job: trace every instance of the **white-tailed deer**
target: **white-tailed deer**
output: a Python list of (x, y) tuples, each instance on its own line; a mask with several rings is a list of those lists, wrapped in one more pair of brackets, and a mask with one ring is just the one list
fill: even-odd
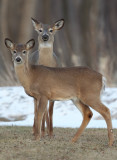
[[(31, 17), (33, 25), (35, 30), (37, 31), (38, 35), (38, 41), (39, 45), (38, 47), (38, 51), (37, 51), (32, 54), (31, 54), (29, 59), (31, 63), (36, 64), (52, 67), (61, 67), (61, 64), (58, 58), (54, 52), (53, 51), (53, 46), (55, 33), (59, 30), (64, 26), (64, 20), (62, 19), (57, 21), (52, 25), (44, 24), (38, 21)], [(42, 133), (44, 137), (45, 129), (45, 114), (46, 116), (46, 120), (48, 132), (51, 137), (53, 134), (53, 111), (54, 101), (49, 101), (49, 109), (44, 115), (42, 123)], [(35, 105), (35, 109), (36, 111), (36, 107)]]
[(14, 62), (14, 67), (17, 75), (27, 94), (33, 97), (37, 100), (39, 100), (39, 104), (38, 105), (37, 110), (35, 113), (35, 138), (40, 138), (41, 136), (41, 126), (42, 120), (47, 104), (48, 100), (54, 101), (57, 100), (72, 100), (75, 105), (81, 112), (83, 116), (83, 120), (81, 125), (74, 137), (73, 136), (72, 142), (76, 142), (78, 138), (86, 127), (91, 119), (93, 114), (89, 107), (90, 106), (91, 107), (98, 112), (103, 116), (107, 124), (109, 143), (110, 147), (113, 143), (114, 139), (112, 127), (111, 117), (109, 109), (100, 101), (100, 94), (104, 86), (103, 77), (101, 74), (91, 69), (84, 67), (57, 68), (45, 67), (47, 66), (39, 65), (31, 65), (28, 61), (29, 51), (34, 45), (34, 41), (33, 39), (29, 41), (25, 44), (14, 44), (11, 40), (7, 39), (5, 39), (5, 43), (7, 48), (9, 48), (12, 54), (12, 58)]

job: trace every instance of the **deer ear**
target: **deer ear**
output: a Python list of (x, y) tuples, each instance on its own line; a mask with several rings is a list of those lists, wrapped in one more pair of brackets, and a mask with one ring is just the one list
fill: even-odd
[(26, 44), (26, 49), (28, 50), (32, 49), (35, 45), (35, 41), (36, 40), (33, 39), (29, 40)]
[(54, 30), (60, 30), (64, 25), (64, 19), (62, 19), (54, 23), (54, 28), (53, 26)]
[(38, 29), (41, 28), (41, 23), (36, 20), (37, 19), (31, 18), (32, 22), (33, 25), (36, 31), (40, 30)]
[(10, 39), (6, 38), (5, 39), (5, 44), (8, 49), (13, 49), (14, 45), (14, 44)]

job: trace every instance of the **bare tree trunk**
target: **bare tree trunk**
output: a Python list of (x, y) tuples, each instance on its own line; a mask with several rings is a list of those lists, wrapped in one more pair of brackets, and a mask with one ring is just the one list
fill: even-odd
[(101, 72), (107, 77), (109, 84), (115, 84), (117, 81), (117, 71), (116, 73), (117, 65), (116, 61), (117, 57), (117, 37), (117, 30), (116, 32), (117, 24), (116, 18), (117, 10), (117, 1), (115, 0), (111, 1), (107, 0), (103, 0), (103, 4), (101, 0), (100, 1), (100, 5), (99, 16), (100, 14), (98, 21), (100, 25), (99, 24), (98, 33), (98, 44), (99, 62), (99, 71)]
[(25, 43), (26, 42), (31, 38), (33, 37), (31, 37), (32, 35), (32, 26), (31, 17), (34, 17), (35, 13), (35, 9), (34, 9), (36, 6), (36, 0), (22, 0), (23, 3), (22, 4), (21, 9), (22, 7), (21, 18), (20, 22), (19, 26), (20, 24), (19, 30), (20, 28), (19, 35), (19, 40), (17, 41)]
[[(6, 49), (4, 45), (4, 38), (8, 36), (9, 34), (8, 18), (8, 4), (9, 6), (8, 2), (10, 1), (6, 0), (2, 0), (1, 3), (1, 15), (0, 13), (1, 19), (1, 29), (0, 31), (1, 35), (0, 39), (1, 45), (1, 59), (0, 66), (1, 70), (0, 68), (1, 76), (0, 81), (2, 81), (2, 84), (5, 85), (12, 85), (14, 83), (15, 79), (12, 65), (11, 60), (11, 56), (9, 52), (9, 55), (7, 50), (6, 52)], [(6, 83), (7, 82), (9, 83)]]
[(59, 57), (63, 65), (64, 66), (68, 66), (83, 65), (88, 66), (104, 74), (107, 78), (110, 85), (114, 85), (117, 84), (117, 65), (116, 61), (117, 57), (117, 23), (116, 19), (117, 11), (117, 0), (77, 0), (75, 1), (67, 0), (8, 0), (0, 0), (0, 21), (1, 19), (0, 29), (0, 85), (14, 85), (18, 84), (16, 78), (14, 71), (10, 53), (9, 53), (4, 44), (4, 38), (7, 37), (11, 38), (15, 42), (19, 42), (24, 43), (31, 38), (35, 38), (36, 42), (35, 51), (38, 47), (37, 34), (33, 28), (32, 23), (30, 18), (33, 17), (44, 23), (50, 24), (64, 17), (65, 21), (65, 25), (63, 29), (56, 34), (55, 39), (54, 46), (54, 50)]

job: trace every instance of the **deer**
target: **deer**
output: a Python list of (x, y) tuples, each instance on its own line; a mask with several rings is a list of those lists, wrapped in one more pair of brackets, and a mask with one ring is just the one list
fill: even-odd
[[(57, 21), (52, 25), (46, 24), (44, 24), (33, 18), (31, 18), (33, 26), (35, 30), (38, 34), (38, 51), (34, 52), (29, 56), (30, 63), (43, 65), (51, 67), (62, 67), (61, 63), (56, 54), (54, 53), (53, 48), (54, 41), (54, 37), (57, 31), (63, 28), (64, 24), (64, 19), (61, 19)], [(44, 115), (42, 123), (42, 134), (44, 138), (45, 132), (45, 115), (46, 117), (46, 121), (48, 132), (48, 134), (51, 138), (53, 134), (53, 113), (54, 101), (49, 101), (49, 108), (48, 112), (46, 109), (46, 113)], [(34, 131), (35, 123), (35, 119), (34, 122), (33, 129)], [(35, 106), (35, 113), (37, 107)], [(36, 103), (36, 100), (34, 100), (35, 105)], [(39, 103), (38, 101), (37, 103)]]
[(7, 37), (5, 40), (5, 44), (12, 54), (13, 64), (14, 62), (14, 68), (20, 82), (24, 88), (25, 92), (30, 96), (37, 100), (39, 100), (39, 104), (37, 104), (37, 109), (35, 113), (35, 136), (36, 141), (41, 139), (41, 129), (42, 119), (45, 112), (48, 100), (54, 101), (71, 100), (74, 104), (79, 110), (82, 114), (83, 118), (81, 125), (72, 139), (72, 143), (76, 142), (90, 121), (93, 115), (92, 111), (91, 111), (90, 107), (100, 113), (106, 122), (107, 126), (108, 136), (109, 142), (109, 146), (112, 146), (114, 141), (114, 137), (113, 133), (111, 116), (110, 111), (100, 100), (100, 96), (105, 86), (105, 83), (103, 75), (87, 67), (82, 66), (70, 67), (58, 67), (60, 68), (53, 67), (49, 67), (41, 65), (36, 65), (30, 64), (28, 60), (30, 54), (30, 50), (34, 47), (35, 43), (34, 39), (29, 40), (26, 44), (16, 44), (9, 39)]

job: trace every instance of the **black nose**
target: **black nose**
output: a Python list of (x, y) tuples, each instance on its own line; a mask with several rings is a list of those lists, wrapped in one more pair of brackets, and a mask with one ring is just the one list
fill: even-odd
[(48, 41), (49, 37), (46, 33), (45, 35), (42, 36), (42, 38), (44, 41)]
[(16, 57), (16, 61), (19, 62), (21, 62), (21, 58), (20, 57)]

